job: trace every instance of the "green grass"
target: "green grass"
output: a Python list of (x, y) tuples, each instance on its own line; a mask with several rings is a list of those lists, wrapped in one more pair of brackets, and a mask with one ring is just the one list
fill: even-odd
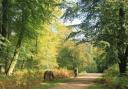
[(49, 89), (50, 88), (58, 85), (58, 83), (62, 83), (72, 80), (68, 78), (66, 79), (58, 79), (50, 81), (46, 81), (41, 83), (37, 86), (36, 86), (31, 89)]
[(103, 86), (104, 85), (97, 84), (92, 86), (91, 86), (87, 89), (108, 89)]
[(48, 89), (57, 85), (58, 84), (53, 83), (49, 83), (43, 84), (43, 83), (38, 86), (33, 87), (32, 89)]

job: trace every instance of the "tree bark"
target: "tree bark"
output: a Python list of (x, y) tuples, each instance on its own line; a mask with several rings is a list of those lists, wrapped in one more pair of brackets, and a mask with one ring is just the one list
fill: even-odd
[(118, 48), (119, 54), (118, 52), (119, 60), (119, 67), (120, 73), (121, 75), (126, 73), (126, 69), (127, 63), (126, 64), (127, 56), (126, 55), (128, 50), (128, 46), (127, 48), (124, 43), (125, 42), (126, 34), (125, 29), (126, 31), (125, 26), (125, 13), (123, 5), (122, 4), (119, 10), (119, 31), (118, 35), (119, 33), (118, 37), (119, 35), (118, 40), (119, 40), (117, 46), (118, 44)]
[(21, 31), (18, 38), (17, 44), (15, 49), (14, 54), (8, 69), (6, 73), (7, 75), (11, 75), (12, 74), (14, 69), (16, 65), (19, 54), (19, 52), (23, 38), (24, 30), (21, 30)]
[(22, 63), (20, 68), (23, 69), (24, 69), (26, 60), (22, 60)]
[(128, 44), (126, 47), (125, 54), (121, 57), (120, 58), (119, 69), (120, 67), (120, 74), (126, 74), (127, 67), (128, 55)]
[(126, 59), (127, 58), (124, 57), (120, 58), (119, 66), (120, 74), (122, 75), (126, 74), (126, 65), (127, 67)]
[(7, 21), (8, 23), (8, 14), (7, 16), (8, 10), (8, 0), (3, 0), (2, 3), (2, 17), (1, 30), (0, 32), (3, 37), (6, 37), (7, 35), (7, 31), (8, 25)]
[(17, 58), (18, 60), (19, 53), (21, 46), (24, 36), (25, 28), (25, 22), (26, 18), (24, 10), (25, 9), (23, 6), (22, 11), (22, 19), (21, 23), (22, 21), (21, 28), (19, 34), (18, 40), (15, 48), (13, 57), (12, 58), (11, 62), (7, 71), (6, 70), (6, 74), (10, 76), (10, 74), (11, 76), (17, 63)]
[[(6, 41), (4, 40), (7, 39), (8, 29), (8, 4), (9, 4), (8, 0), (2, 0), (1, 3), (1, 9), (2, 7), (1, 11), (2, 10), (1, 14), (2, 12), (1, 16), (0, 29), (0, 35), (5, 38), (6, 39), (1, 39), (0, 41), (3, 43)], [(5, 55), (5, 52), (4, 48), (5, 48), (1, 43), (0, 46), (0, 55)], [(4, 68), (6, 71), (6, 65), (7, 63), (6, 62), (7, 57), (5, 56), (6, 58), (3, 58), (3, 62), (5, 66)]]

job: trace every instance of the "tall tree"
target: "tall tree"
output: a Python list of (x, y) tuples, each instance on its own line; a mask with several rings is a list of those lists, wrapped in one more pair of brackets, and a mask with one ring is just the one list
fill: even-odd
[(16, 65), (19, 53), (19, 51), (21, 47), (23, 42), (23, 38), (25, 38), (26, 37), (32, 39), (30, 38), (35, 38), (39, 32), (40, 29), (39, 29), (41, 25), (45, 23), (50, 21), (50, 19), (54, 18), (54, 14), (53, 13), (56, 8), (56, 7), (59, 2), (59, 0), (58, 1), (52, 0), (53, 1), (42, 0), (44, 1), (36, 0), (29, 1), (23, 0), (14, 0), (11, 4), (13, 5), (10, 5), (12, 10), (11, 14), (13, 15), (11, 16), (10, 16), (12, 24), (10, 25), (13, 26), (14, 26), (15, 31), (13, 32), (17, 33), (18, 37), (15, 48), (14, 53), (12, 58), (8, 69), (7, 72), (8, 75), (11, 75)]
[(119, 64), (120, 72), (121, 73), (126, 73), (127, 60), (128, 54), (128, 44), (125, 44), (126, 36), (127, 38), (126, 34), (125, 19), (125, 14), (124, 5), (121, 3), (119, 10), (119, 30), (118, 39), (119, 39), (117, 44), (119, 52), (118, 51), (118, 56), (120, 60)]
[[(90, 41), (94, 43), (97, 43), (101, 41), (105, 41), (109, 43), (111, 45), (105, 49), (109, 57), (108, 59), (111, 60), (110, 62), (114, 61), (119, 64), (120, 74), (125, 74), (126, 72), (126, 63), (128, 55), (127, 56), (128, 50), (128, 46), (127, 48), (128, 42), (127, 35), (128, 37), (127, 30), (127, 19), (128, 15), (127, 15), (126, 11), (128, 8), (126, 4), (127, 4), (127, 0), (120, 1), (118, 0), (112, 0), (114, 1), (106, 0), (77, 0), (74, 5), (72, 5), (68, 6), (69, 4), (66, 5), (69, 7), (66, 9), (66, 13), (64, 15), (65, 19), (67, 17), (72, 19), (74, 18), (78, 18), (81, 20), (81, 24), (77, 25), (81, 30), (81, 31), (77, 32), (85, 35), (85, 36), (82, 42), (88, 42)], [(110, 51), (113, 54), (109, 54)]]
[(8, 20), (7, 22), (8, 16), (8, 0), (3, 0), (2, 3), (2, 18), (1, 25), (0, 34), (4, 37), (8, 36), (7, 35), (7, 29), (8, 25), (7, 27), (8, 22), (7, 24)]
[(6, 49), (7, 43), (8, 29), (8, 16), (9, 4), (9, 0), (1, 0), (0, 3), (0, 9), (1, 7), (0, 11), (1, 9), (0, 14), (0, 19), (1, 17), (0, 22), (0, 55), (1, 63), (4, 64), (5, 68), (6, 66), (6, 57), (5, 57), (7, 54), (7, 50)]
[[(72, 70), (72, 69), (77, 67), (79, 70), (80, 71), (86, 71), (87, 69), (87, 72), (92, 72), (96, 71), (94, 72), (98, 71), (95, 69), (97, 69), (95, 63), (93, 59), (94, 56), (93, 49), (92, 45), (88, 44), (85, 44), (77, 45), (77, 47), (73, 41), (69, 41), (65, 43), (64, 43), (60, 49), (58, 56), (57, 61), (60, 67), (65, 68)], [(90, 71), (89, 69), (90, 67)], [(93, 70), (95, 71), (92, 71)]]

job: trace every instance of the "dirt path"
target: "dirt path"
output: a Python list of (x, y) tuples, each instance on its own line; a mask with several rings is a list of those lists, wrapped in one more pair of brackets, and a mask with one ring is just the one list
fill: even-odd
[(87, 89), (87, 87), (92, 85), (95, 84), (95, 80), (96, 78), (100, 78), (102, 75), (103, 74), (95, 73), (87, 73), (89, 74), (82, 75), (76, 78), (74, 78), (70, 81), (64, 83), (60, 83), (56, 86), (53, 88), (49, 88), (52, 89)]

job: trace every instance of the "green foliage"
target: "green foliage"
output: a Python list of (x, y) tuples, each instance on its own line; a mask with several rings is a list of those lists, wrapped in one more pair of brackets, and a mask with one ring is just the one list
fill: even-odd
[(116, 64), (110, 67), (106, 70), (104, 71), (105, 73), (104, 77), (105, 76), (112, 76), (110, 77), (115, 76), (116, 76), (120, 73), (117, 72), (119, 72), (118, 65)]
[(97, 85), (90, 86), (90, 87), (86, 89), (106, 89), (108, 88), (104, 88), (106, 87), (99, 84), (95, 84)]
[(38, 86), (31, 88), (34, 89), (48, 89), (52, 87), (56, 86), (56, 83), (47, 83), (45, 84), (41, 84)]
[[(4, 24), (7, 31), (6, 35), (8, 35), (8, 37), (4, 38), (6, 39), (11, 43), (1, 42), (1, 38), (2, 40), (3, 38), (0, 37), (0, 43), (1, 46), (6, 44), (10, 46), (6, 47), (2, 47), (6, 50), (2, 50), (3, 55), (7, 55), (3, 57), (4, 56), (2, 56), (0, 60), (3, 59), (0, 62), (4, 61), (3, 63), (6, 67), (7, 71), (9, 71), (10, 67), (15, 60), (15, 62), (18, 60), (17, 66), (16, 67), (21, 69), (25, 67), (26, 69), (26, 67), (30, 69), (30, 68), (37, 68), (38, 61), (34, 59), (35, 52), (36, 48), (35, 46), (35, 42), (34, 42), (42, 32), (43, 30), (42, 25), (43, 27), (46, 23), (47, 25), (53, 22), (53, 20), (56, 20), (56, 18), (59, 14), (60, 16), (60, 11), (58, 5), (61, 1), (62, 0), (54, 0), (50, 1), (46, 0), (41, 1), (39, 0), (34, 0), (28, 1), (24, 0), (6, 0), (8, 1), (4, 3), (7, 5), (3, 6), (2, 5), (2, 1), (4, 1), (5, 0), (0, 1), (0, 8), (5, 8), (7, 9), (7, 14), (6, 12), (7, 18)], [(1, 16), (0, 23), (0, 35), (2, 30), (2, 28), (1, 27), (3, 22), (2, 19), (3, 19), (2, 14), (5, 13), (1, 11), (3, 10), (1, 9), (0, 14), (1, 12), (0, 18)], [(15, 63), (13, 66), (15, 67)], [(16, 56), (17, 54), (17, 58)], [(19, 55), (19, 59), (18, 57)], [(35, 66), (36, 64), (36, 67)]]
[(117, 65), (115, 65), (111, 67), (107, 70), (106, 70), (103, 78), (104, 78), (106, 86), (110, 89), (117, 89), (115, 88), (122, 89), (127, 89), (128, 88), (127, 84), (128, 86), (128, 79), (127, 78), (128, 76), (120, 76), (118, 71), (120, 70), (118, 69)]
[(68, 30), (63, 24), (56, 22), (52, 21), (54, 22), (50, 24), (51, 25), (46, 24), (42, 26), (43, 31), (40, 34), (37, 39), (37, 44), (38, 42), (36, 49), (37, 53), (36, 51), (36, 55), (34, 55), (34, 59), (38, 61), (39, 63), (38, 67), (42, 69), (53, 69), (58, 67), (57, 58), (59, 48), (60, 48), (63, 41), (68, 31)]
[(49, 81), (45, 82), (44, 83), (43, 76), (44, 71), (40, 70), (29, 70), (25, 69), (21, 71), (21, 70), (16, 71), (13, 75), (13, 76), (0, 75), (0, 89), (47, 89), (54, 86), (58, 83), (63, 82), (70, 80), (69, 77), (71, 73), (72, 72), (64, 69), (55, 69), (51, 71), (54, 71), (55, 79), (53, 81)]
[(73, 68), (78, 67), (80, 73), (82, 71), (93, 72), (97, 72), (97, 67), (94, 60), (92, 59), (94, 58), (93, 47), (89, 44), (83, 45), (85, 44), (83, 44), (76, 46), (75, 43), (68, 41), (70, 42), (66, 42), (62, 47), (59, 52), (57, 61), (60, 67), (65, 68), (72, 70)]
[[(23, 0), (25, 1), (12, 0), (14, 1), (9, 3), (10, 5), (11, 12), (11, 16), (9, 15), (11, 18), (10, 20), (13, 21), (11, 22), (15, 21), (14, 23), (15, 27), (16, 25), (19, 26), (19, 25), (24, 26), (20, 24), (22, 23), (22, 19), (26, 20), (25, 21), (25, 23), (24, 23), (26, 27), (27, 31), (26, 29), (26, 33), (29, 33), (26, 35), (30, 36), (30, 33), (32, 37), (33, 33), (34, 34), (33, 32), (36, 30), (38, 30), (39, 26), (43, 23), (41, 22), (45, 23), (45, 22), (50, 20), (54, 17), (53, 14), (54, 16), (53, 11), (55, 10), (57, 2), (58, 4), (59, 2), (59, 0), (55, 1), (56, 0), (49, 1), (42, 0), (44, 1), (37, 0), (27, 1)], [(24, 18), (22, 17), (25, 16)], [(16, 20), (11, 20), (14, 19)], [(21, 23), (16, 23), (19, 22)], [(32, 32), (32, 35), (31, 33)]]
[(87, 73), (95, 73), (100, 72), (97, 70), (100, 70), (96, 67), (99, 65), (95, 63), (95, 61), (91, 63), (86, 66), (85, 69)]
[(34, 86), (32, 85), (37, 86), (42, 80), (42, 72), (36, 71), (37, 72), (29, 71), (18, 71), (12, 76), (10, 76), (0, 75), (0, 80), (1, 84), (0, 82), (0, 88), (3, 89), (16, 89), (14, 88), (19, 89), (24, 89), (25, 88), (30, 89)]
[[(78, 32), (75, 33), (75, 36), (81, 34), (79, 35), (83, 34), (84, 36), (83, 40), (78, 43), (90, 42), (98, 44), (104, 44), (101, 42), (105, 42), (110, 45), (108, 45), (105, 50), (105, 53), (103, 54), (104, 60), (106, 62), (101, 62), (107, 64), (105, 67), (110, 66), (113, 64), (123, 62), (121, 61), (125, 61), (124, 64), (120, 64), (123, 65), (121, 66), (126, 65), (126, 59), (128, 58), (124, 58), (122, 59), (123, 56), (127, 56), (127, 47), (128, 43), (127, 25), (127, 19), (128, 15), (127, 10), (128, 8), (126, 4), (127, 2), (127, 0), (122, 1), (114, 0), (115, 1), (107, 0), (76, 0), (71, 6), (70, 4), (72, 3), (67, 1), (68, 4), (66, 6), (66, 12), (64, 15), (64, 16), (68, 21), (69, 19), (71, 20), (75, 18), (77, 18), (81, 20), (81, 23), (74, 26), (79, 28)], [(70, 34), (70, 37), (73, 38), (74, 36), (74, 34)], [(120, 67), (120, 69), (126, 71), (125, 68)], [(101, 58), (100, 56), (99, 60)]]

